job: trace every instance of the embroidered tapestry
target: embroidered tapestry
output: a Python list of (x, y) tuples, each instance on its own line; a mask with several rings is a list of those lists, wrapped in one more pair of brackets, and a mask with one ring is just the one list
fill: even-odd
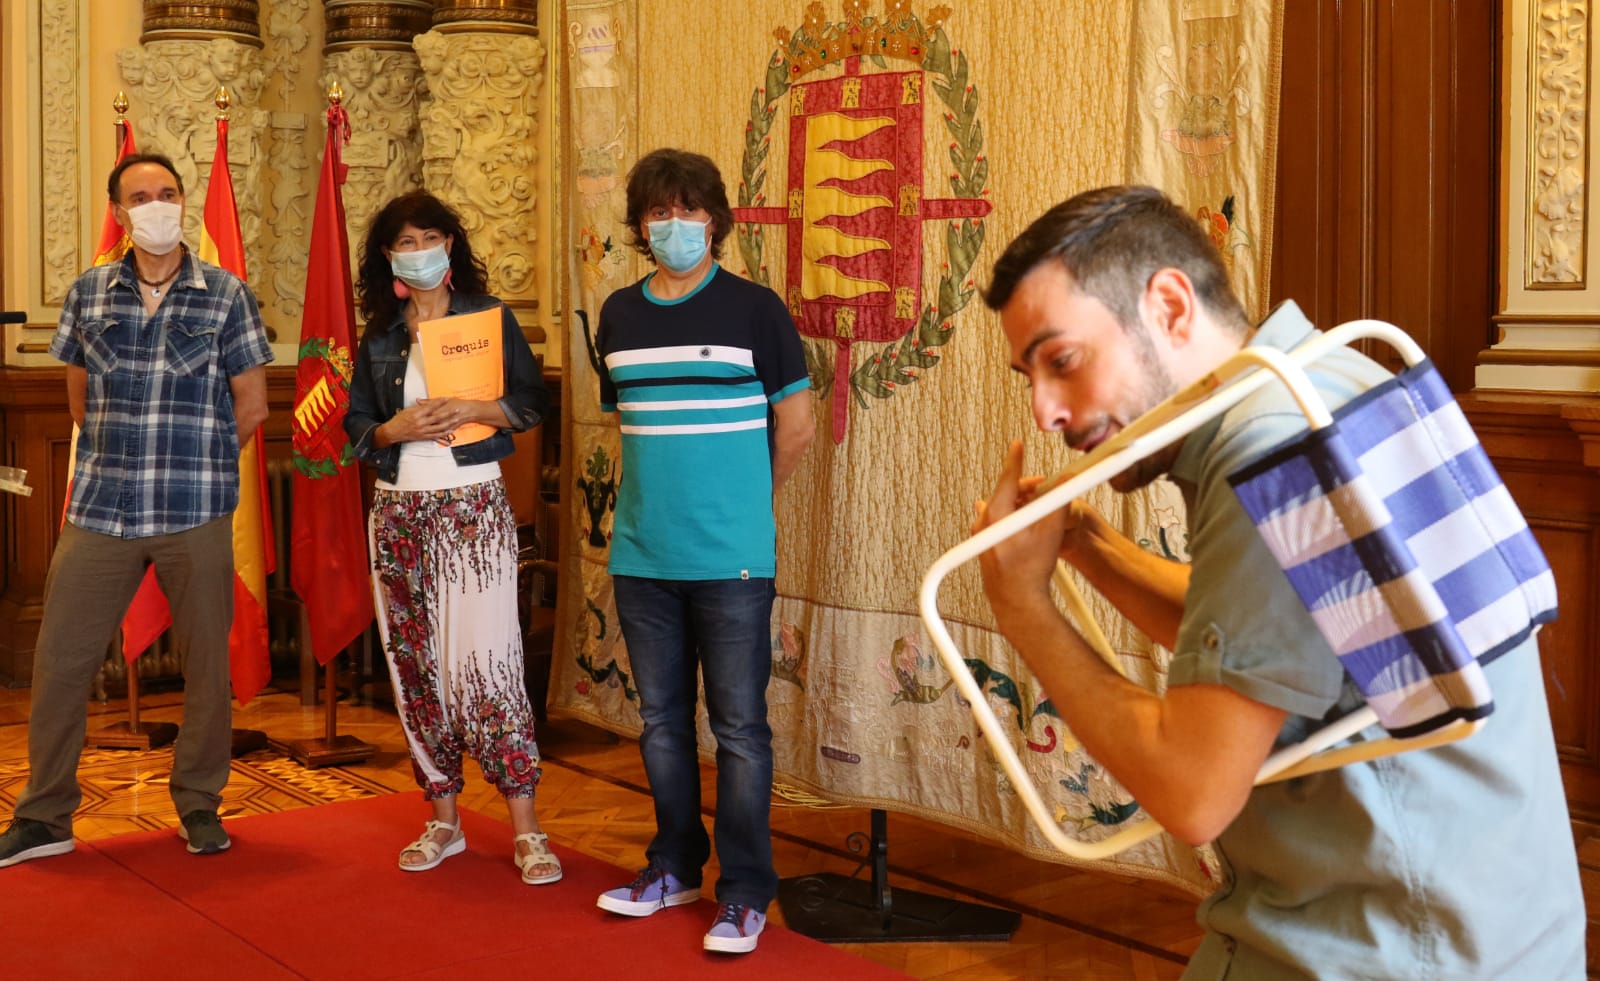
[[(1052, 473), (1068, 459), (1061, 442), (1034, 431), (1024, 385), (1008, 368), (1004, 339), (978, 293), (999, 250), (1041, 211), (1081, 190), (1112, 183), (1155, 183), (1191, 210), (1215, 238), (1252, 313), (1264, 308), (1270, 256), (1280, 2), (1265, 0), (1139, 0), (1135, 3), (855, 0), (568, 0), (563, 9), (568, 102), (565, 221), (573, 240), (563, 416), (567, 479), (560, 621), (549, 708), (624, 734), (639, 732), (638, 699), (604, 567), (621, 464), (616, 423), (600, 413), (592, 334), (603, 298), (649, 271), (625, 243), (623, 192), (627, 168), (648, 149), (674, 145), (710, 155), (724, 174), (738, 226), (724, 243), (723, 267), (774, 288), (787, 305), (806, 344), (818, 437), (777, 500), (778, 566), (769, 703), (779, 790), (913, 814), (967, 830), (1044, 859), (1063, 860), (1032, 827), (933, 652), (916, 614), (916, 591), (931, 561), (966, 535), (974, 501), (988, 496), (1009, 440), (1026, 437), (1030, 471)], [(1136, 802), (1081, 750), (1038, 685), (993, 627), (974, 566), (948, 579), (941, 601), (955, 637), (1063, 825), (1088, 838), (1105, 834), (1139, 814)], [(1181, 498), (1162, 483), (1126, 498), (1100, 488), (1090, 500), (1149, 550), (1186, 560)], [(1107, 863), (1116, 871), (1208, 893), (1220, 872), (1213, 854), (1162, 836)], [(1088, 597), (1131, 674), (1159, 689), (1167, 656), (1090, 593)], [(701, 712), (701, 749), (710, 759), (713, 743)]]

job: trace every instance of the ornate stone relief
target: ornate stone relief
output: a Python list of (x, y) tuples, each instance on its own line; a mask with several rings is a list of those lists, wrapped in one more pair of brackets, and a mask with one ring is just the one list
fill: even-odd
[[(253, 286), (261, 303), (268, 307), (266, 318), (279, 335), (297, 336), (303, 302), (309, 232), (308, 222), (316, 170), (307, 142), (308, 114), (281, 110), (270, 113), (270, 138), (267, 143), (266, 175), (270, 185), (268, 230), (270, 242), (263, 244), (269, 260), (261, 277), (252, 269)], [(263, 20), (264, 57), (276, 89), (272, 103), (279, 106), (294, 106), (302, 53), (312, 40), (303, 23), (309, 12), (309, 0), (276, 0), (268, 5)]]
[[(325, 92), (334, 80), (340, 83), (351, 125), (351, 142), (344, 148), (342, 161), (350, 168), (342, 194), (353, 264), (359, 262), (359, 250), (372, 215), (393, 196), (421, 187), (422, 152), (417, 109), (427, 89), (415, 51), (359, 47), (327, 54), (319, 86)], [(482, 253), (487, 243), (481, 245), (474, 239), (474, 246)]]
[(121, 49), (117, 54), (118, 67), (139, 112), (129, 115), (135, 119), (137, 147), (144, 152), (163, 152), (172, 158), (183, 180), (188, 202), (185, 233), (189, 242), (198, 242), (206, 188), (215, 151), (217, 110), (214, 101), (219, 87), (226, 87), (232, 101), (228, 153), (248, 266), (258, 295), (266, 293), (254, 271), (268, 271), (268, 257), (261, 248), (266, 161), (261, 147), (272, 115), (259, 107), (266, 76), (262, 51), (224, 37), (207, 41), (155, 40), (141, 47)]
[(1588, 55), (1589, 3), (1585, 0), (1541, 0), (1534, 9), (1531, 92), (1529, 112), (1528, 230), (1526, 282), (1529, 289), (1582, 286), (1586, 278), (1586, 198), (1588, 147)]
[[(80, 250), (81, 224), (80, 206), (87, 201), (101, 201), (104, 192), (83, 186), (80, 180), (79, 120), (81, 111), (77, 62), (80, 40), (78, 5), (74, 0), (43, 0), (40, 19), (41, 119), (55, 122), (41, 127), (41, 169), (44, 186), (52, 192), (41, 196), (42, 224), (38, 246), (43, 263), (42, 302), (59, 306), (85, 263), (86, 249)], [(103, 120), (109, 127), (112, 117), (104, 115)]]
[(536, 97), (543, 80), (544, 49), (538, 38), (522, 35), (429, 32), (416, 38), (414, 44), (430, 93), (421, 110), (423, 185), (460, 211), (476, 250), (488, 264), (491, 291), (509, 302), (536, 300), (534, 244), (536, 240), (534, 167), (537, 157)]

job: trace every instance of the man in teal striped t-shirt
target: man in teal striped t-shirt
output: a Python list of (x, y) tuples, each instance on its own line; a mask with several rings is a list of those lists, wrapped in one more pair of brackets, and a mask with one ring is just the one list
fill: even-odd
[(633, 882), (600, 895), (600, 908), (635, 917), (696, 900), (710, 844), (701, 821), (695, 720), (697, 667), (704, 678), (708, 717), (717, 742), (717, 808), (714, 831), (721, 872), (717, 887), (718, 911), (703, 941), (706, 950), (740, 954), (754, 949), (777, 885), (769, 832), (772, 755), (765, 696), (770, 674), (770, 620), (775, 572), (775, 528), (771, 496), (797, 465), (815, 432), (800, 336), (781, 300), (771, 290), (726, 272), (716, 262), (733, 220), (720, 174), (708, 157), (664, 148), (642, 158), (629, 174), (626, 221), (638, 249), (658, 267), (641, 281), (611, 294), (602, 308), (597, 336), (602, 409), (620, 416), (623, 463), (608, 564), (622, 630), (641, 700), (641, 752), (655, 803), (657, 832), (646, 853), (648, 864)]

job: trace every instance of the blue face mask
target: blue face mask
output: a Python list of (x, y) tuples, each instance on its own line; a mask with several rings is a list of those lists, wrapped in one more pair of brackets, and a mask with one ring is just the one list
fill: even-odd
[(429, 290), (438, 286), (450, 269), (450, 258), (443, 243), (432, 247), (410, 252), (392, 251), (389, 257), (394, 275), (408, 286), (416, 289)]
[(704, 258), (708, 250), (707, 229), (710, 222), (697, 222), (679, 218), (647, 222), (650, 249), (658, 263), (674, 273), (685, 273), (696, 267)]

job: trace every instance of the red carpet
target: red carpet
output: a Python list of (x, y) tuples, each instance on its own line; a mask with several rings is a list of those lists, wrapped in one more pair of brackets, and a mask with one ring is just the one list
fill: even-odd
[(514, 977), (530, 972), (545, 978), (635, 978), (641, 981), (709, 976), (849, 980), (903, 975), (771, 925), (754, 953), (740, 956), (708, 954), (699, 944), (715, 908), (707, 900), (640, 919), (611, 916), (594, 907), (597, 894), (626, 880), (630, 872), (558, 847), (566, 878), (553, 886), (523, 886), (510, 859), (510, 826), (464, 810), (468, 850), (426, 873), (403, 873), (394, 865), (398, 847), (416, 834), (428, 811), (417, 793), (407, 793), (229, 820), (233, 849), (218, 857), (190, 857), (170, 829), (80, 844), (76, 853), (0, 870), (0, 932), (5, 936), (4, 977), (39, 979), (327, 979)]

